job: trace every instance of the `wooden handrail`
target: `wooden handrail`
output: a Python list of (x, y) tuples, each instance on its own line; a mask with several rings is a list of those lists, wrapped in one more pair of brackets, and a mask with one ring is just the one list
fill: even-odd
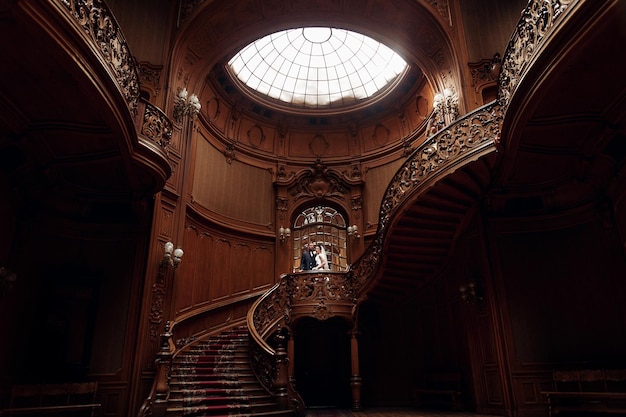
[(386, 190), (380, 206), (378, 227), (372, 242), (362, 255), (350, 267), (350, 279), (359, 297), (363, 297), (379, 272), (382, 255), (383, 242), (387, 233), (387, 228), (393, 218), (406, 204), (439, 180), (465, 165), (495, 151), (498, 146), (503, 118), (501, 106), (494, 101), (467, 114), (431, 136), (414, 151), (397, 171)]

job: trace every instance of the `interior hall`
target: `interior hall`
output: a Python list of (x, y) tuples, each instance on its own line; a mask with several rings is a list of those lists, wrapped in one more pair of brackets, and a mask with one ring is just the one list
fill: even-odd
[(363, 416), (489, 416), (528, 417), (626, 415), (626, 0), (0, 0), (0, 415), (143, 417), (206, 416), (358, 417)]

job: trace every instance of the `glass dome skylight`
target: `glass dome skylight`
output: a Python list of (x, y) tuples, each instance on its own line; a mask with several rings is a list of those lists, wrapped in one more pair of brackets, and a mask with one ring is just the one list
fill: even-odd
[(306, 27), (277, 32), (266, 36), (247, 45), (228, 62), (229, 69), (241, 82), (257, 92), (282, 101), (294, 107), (317, 109), (333, 108), (353, 104), (373, 96), (392, 85), (407, 68), (406, 62), (396, 53), (381, 43), (361, 34), (342, 29), (326, 27)]

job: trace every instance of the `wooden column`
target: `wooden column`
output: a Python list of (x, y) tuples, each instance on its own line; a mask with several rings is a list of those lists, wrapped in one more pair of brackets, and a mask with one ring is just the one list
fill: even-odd
[(351, 330), (351, 374), (350, 382), (352, 393), (352, 410), (357, 411), (361, 409), (361, 380), (359, 366), (359, 358), (358, 347), (357, 332), (356, 328)]
[(274, 395), (277, 399), (282, 409), (289, 409), (288, 385), (289, 365), (288, 353), (286, 347), (286, 338), (285, 333), (287, 333), (284, 328), (279, 328), (274, 338), (276, 345), (276, 361), (277, 373), (276, 378), (274, 381)]
[(296, 383), (295, 376), (294, 360), (295, 354), (295, 346), (293, 334), (294, 333), (290, 332), (288, 334), (287, 350), (289, 363), (288, 374), (289, 381), (291, 385), (295, 388), (295, 381)]

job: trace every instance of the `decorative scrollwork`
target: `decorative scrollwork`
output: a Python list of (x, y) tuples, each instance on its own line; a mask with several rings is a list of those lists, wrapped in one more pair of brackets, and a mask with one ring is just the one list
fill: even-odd
[(321, 302), (326, 300), (341, 301), (345, 301), (349, 303), (355, 302), (356, 298), (351, 282), (345, 274), (295, 274), (288, 277), (288, 293), (291, 306), (299, 301), (309, 300)]
[(379, 216), (379, 223), (377, 233), (371, 245), (361, 258), (351, 268), (352, 280), (357, 291), (364, 287), (366, 283), (376, 270), (381, 256), (383, 239), (388, 223), (395, 211), (406, 198), (417, 190), (429, 179), (470, 155), (474, 149), (481, 149), (490, 143), (495, 144), (499, 138), (503, 116), (501, 108), (496, 102), (472, 112), (431, 137), (418, 148), (413, 153), (396, 173), (387, 189), (382, 201)]
[(287, 290), (287, 280), (281, 277), (281, 281), (274, 291), (267, 297), (263, 299), (254, 312), (253, 319), (254, 328), (256, 329), (259, 334), (264, 334), (274, 322), (282, 318), (287, 314), (288, 316), (288, 308), (289, 298)]
[(505, 52), (498, 83), (498, 101), (505, 112), (516, 89), (534, 55), (535, 55), (546, 35), (574, 0), (532, 0), (524, 10)]
[(139, 84), (138, 65), (131, 54), (127, 43), (111, 12), (102, 0), (60, 0), (61, 4), (65, 6), (83, 29), (87, 35), (89, 35), (112, 72), (118, 84), (132, 114), (136, 114), (137, 104), (139, 96)]
[(172, 134), (172, 124), (168, 117), (159, 109), (150, 103), (146, 103), (141, 133), (165, 149), (166, 149), (171, 140)]
[(263, 386), (269, 391), (271, 392), (271, 388), (273, 384), (273, 381), (277, 371), (275, 365), (273, 356), (270, 355), (257, 344), (252, 343), (250, 346), (250, 362), (254, 372)]

